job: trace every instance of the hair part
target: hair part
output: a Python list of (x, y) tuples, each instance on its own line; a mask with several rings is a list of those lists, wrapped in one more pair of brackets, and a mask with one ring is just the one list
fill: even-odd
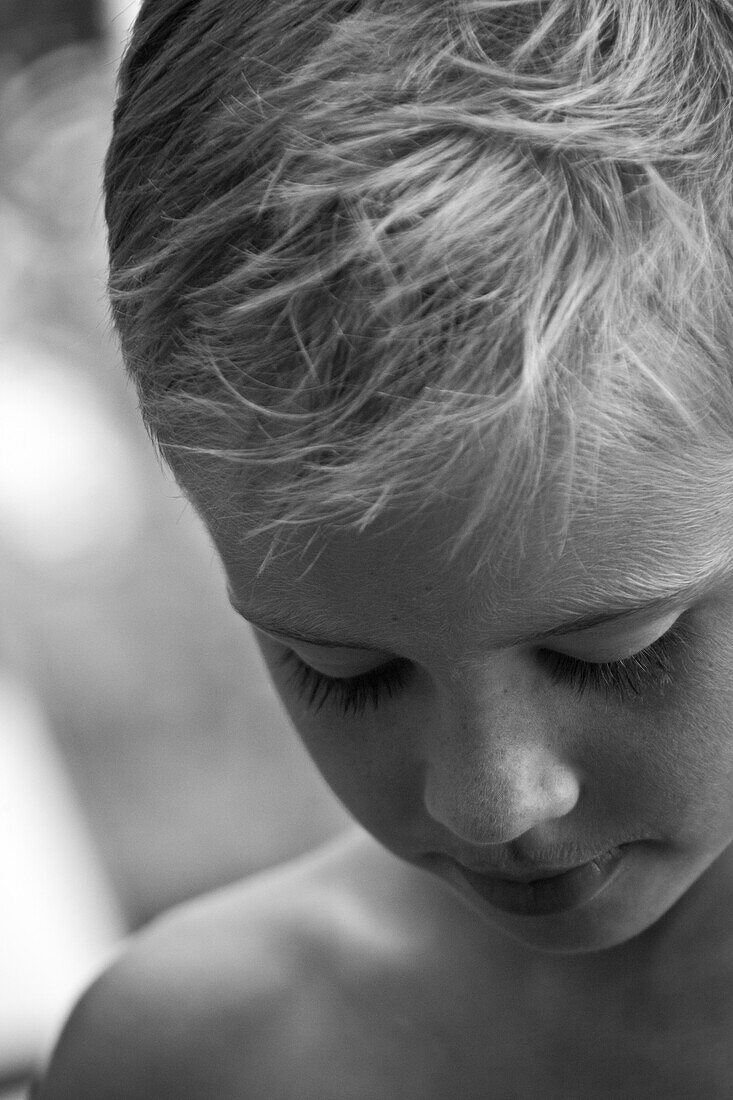
[(730, 238), (733, 167), (733, 6), (730, 0), (370, 0), (294, 0), (240, 5), (227, 0), (146, 0), (124, 59), (105, 176), (112, 312), (149, 432), (184, 485), (197, 479), (204, 463), (236, 465), (251, 493), (250, 535), (337, 523), (362, 530), (393, 506), (414, 511), (465, 486), (472, 470), (474, 510), (453, 544), (456, 549), (500, 499), (510, 530), (548, 478), (565, 480), (567, 517), (594, 485), (609, 453), (682, 456), (730, 483), (733, 428), (733, 305)]

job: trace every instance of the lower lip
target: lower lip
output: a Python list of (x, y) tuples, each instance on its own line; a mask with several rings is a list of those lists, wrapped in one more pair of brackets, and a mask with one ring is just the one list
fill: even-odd
[(477, 895), (499, 910), (513, 914), (531, 916), (549, 915), (572, 910), (593, 900), (607, 887), (619, 871), (624, 854), (622, 849), (616, 848), (605, 853), (596, 859), (562, 874), (525, 883), (505, 879), (491, 878), (469, 870), (461, 865), (455, 864), (461, 876)]

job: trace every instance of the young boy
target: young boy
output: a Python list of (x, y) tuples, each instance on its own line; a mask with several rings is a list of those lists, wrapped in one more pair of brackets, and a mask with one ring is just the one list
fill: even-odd
[(335, 845), (180, 908), (143, 931), (72, 1013), (39, 1095), (44, 1100), (167, 1098), (233, 1100), (391, 1100), (729, 1097), (733, 1091), (733, 677), (733, 255), (730, 248), (733, 164), (733, 6), (726, 0), (305, 0), (236, 4), (229, 0), (151, 0), (143, 5), (123, 66), (106, 176), (113, 314), (149, 431), (207, 526), (225, 568), (233, 608), (252, 625), (281, 698), (320, 771), (359, 824)]

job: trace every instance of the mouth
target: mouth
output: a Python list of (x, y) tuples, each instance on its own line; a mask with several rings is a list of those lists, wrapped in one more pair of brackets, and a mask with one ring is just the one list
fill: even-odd
[(566, 869), (535, 868), (524, 877), (502, 877), (477, 871), (448, 857), (442, 860), (448, 878), (468, 886), (472, 892), (497, 909), (507, 913), (526, 916), (542, 916), (565, 912), (586, 904), (598, 896), (619, 873), (628, 845), (619, 845), (584, 863)]

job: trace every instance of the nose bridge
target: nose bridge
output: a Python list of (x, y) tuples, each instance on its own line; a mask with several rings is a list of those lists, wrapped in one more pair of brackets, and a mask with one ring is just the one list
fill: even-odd
[(550, 718), (528, 705), (526, 695), (506, 689), (501, 692), (469, 692), (438, 710), (426, 744), (424, 803), (430, 816), (465, 841), (482, 845), (507, 843), (536, 826), (569, 814), (577, 803), (580, 793), (579, 774), (549, 724)]

